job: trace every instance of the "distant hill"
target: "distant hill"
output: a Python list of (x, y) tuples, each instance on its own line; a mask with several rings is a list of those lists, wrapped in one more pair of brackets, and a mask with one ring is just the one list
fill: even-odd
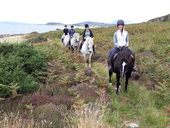
[[(128, 20), (124, 20), (125, 24), (132, 24), (133, 22)], [(111, 23), (114, 24), (116, 25), (118, 20), (115, 20)]]
[(73, 24), (73, 25), (78, 26), (85, 26), (83, 25), (87, 24), (92, 27), (105, 27), (116, 26), (113, 24), (106, 23), (100, 22), (96, 22), (88, 21), (84, 21), (86, 22), (82, 22)]
[(45, 25), (63, 25), (63, 23), (51, 22), (49, 22)]
[(154, 18), (148, 21), (149, 22), (170, 22), (170, 14), (160, 17)]

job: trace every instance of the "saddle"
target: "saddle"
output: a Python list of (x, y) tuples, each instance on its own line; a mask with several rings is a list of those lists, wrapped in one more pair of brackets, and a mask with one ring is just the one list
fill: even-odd
[[(118, 53), (116, 53), (113, 57), (113, 62), (115, 59), (118, 55)], [(131, 55), (130, 55), (133, 61), (135, 58), (131, 53)]]

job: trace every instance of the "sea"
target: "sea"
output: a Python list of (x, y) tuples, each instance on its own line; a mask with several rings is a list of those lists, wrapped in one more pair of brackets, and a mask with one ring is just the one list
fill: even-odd
[(7, 34), (11, 34), (9, 35), (16, 34), (27, 34), (32, 32), (45, 33), (43, 32), (55, 31), (57, 29), (62, 29), (65, 27), (63, 26), (47, 25), (30, 24), (29, 24), (0, 24), (0, 35)]

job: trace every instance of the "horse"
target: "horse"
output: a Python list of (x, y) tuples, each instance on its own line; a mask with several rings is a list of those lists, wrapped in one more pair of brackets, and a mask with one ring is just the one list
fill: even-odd
[(111, 76), (112, 77), (113, 72), (116, 73), (117, 87), (116, 94), (118, 95), (119, 93), (120, 79), (121, 78), (119, 77), (124, 78), (126, 75), (125, 88), (124, 92), (127, 92), (128, 80), (130, 77), (133, 70), (134, 64), (134, 60), (135, 60), (134, 56), (131, 55), (131, 54), (126, 47), (121, 47), (120, 51), (114, 56), (109, 56), (108, 59), (108, 66), (110, 66), (109, 69), (109, 81), (112, 86)]
[(70, 48), (69, 42), (70, 38), (70, 37), (71, 36), (67, 35), (64, 37), (63, 44), (66, 48)]
[(93, 45), (93, 38), (89, 37), (86, 37), (86, 39), (82, 46), (81, 51), (82, 55), (84, 59), (85, 65), (87, 61), (87, 58), (89, 58), (89, 67), (91, 67), (91, 58), (93, 54), (93, 47), (92, 49)]
[(74, 51), (78, 49), (79, 45), (79, 41), (80, 35), (79, 33), (74, 33), (73, 37), (71, 39), (71, 49), (74, 54)]

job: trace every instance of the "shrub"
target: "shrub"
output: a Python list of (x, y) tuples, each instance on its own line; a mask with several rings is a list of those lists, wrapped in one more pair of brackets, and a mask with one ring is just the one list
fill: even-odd
[(51, 127), (63, 128), (64, 120), (64, 115), (62, 115), (66, 112), (67, 108), (65, 105), (55, 105), (51, 103), (47, 103), (49, 104), (45, 104), (38, 107), (33, 111), (34, 118), (39, 121), (45, 120), (43, 121), (45, 121), (47, 126), (50, 126), (51, 124)]
[(10, 95), (11, 89), (10, 87), (2, 84), (0, 84), (0, 91), (1, 89), (0, 93), (0, 97), (5, 97)]
[[(0, 44), (1, 57), (0, 60), (0, 78), (1, 76), (0, 83), (9, 86), (18, 85), (13, 89), (21, 93), (30, 92), (34, 91), (38, 89), (38, 82), (37, 78), (41, 76), (42, 74), (38, 72), (44, 72), (46, 67), (46, 64), (44, 58), (35, 50), (33, 46), (31, 46), (24, 44)], [(1, 94), (2, 97), (6, 97), (8, 95), (3, 93), (4, 94)]]
[(38, 37), (34, 37), (27, 40), (26, 41), (25, 43), (38, 43), (47, 41), (47, 38), (46, 38), (42, 36), (36, 36)]

